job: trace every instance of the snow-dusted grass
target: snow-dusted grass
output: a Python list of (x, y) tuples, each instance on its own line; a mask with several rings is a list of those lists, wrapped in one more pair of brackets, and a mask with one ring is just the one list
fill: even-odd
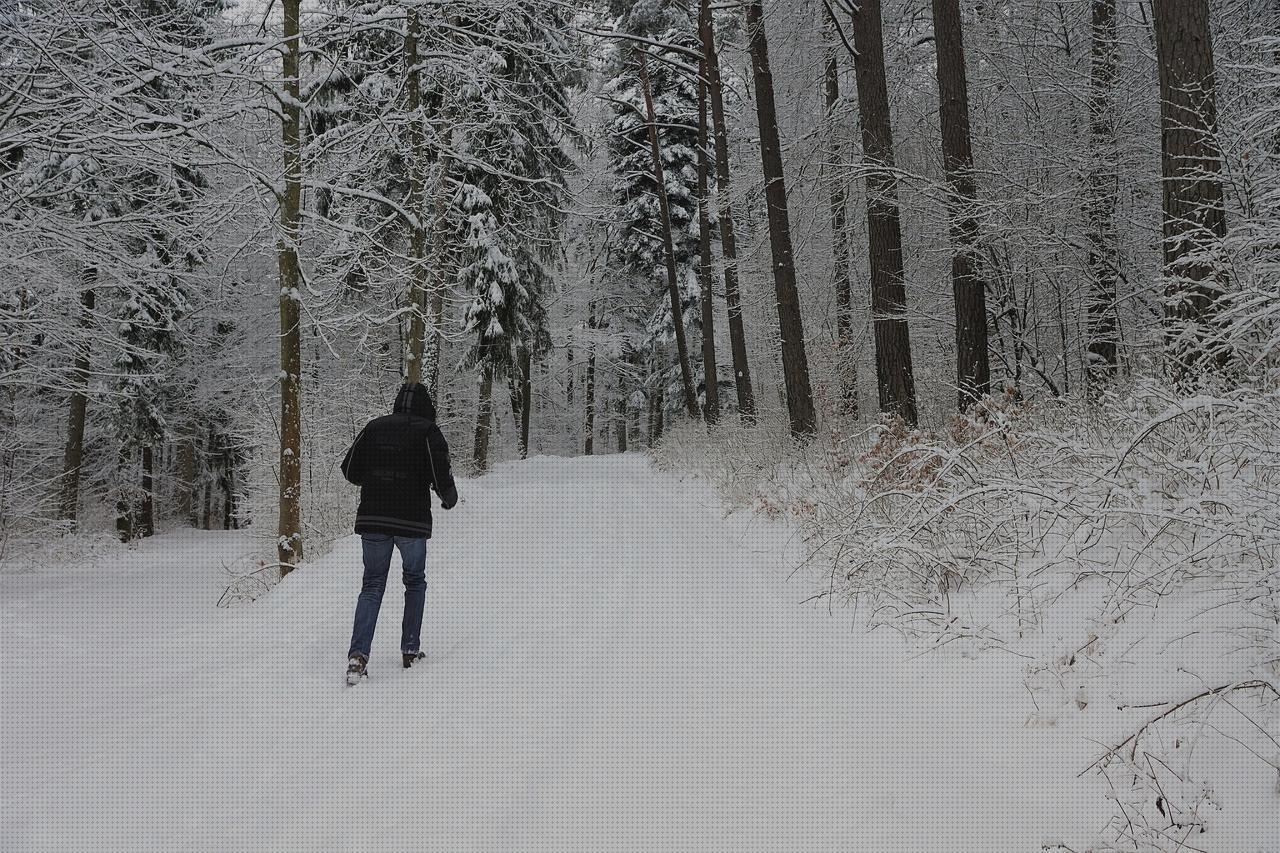
[(1049, 727), (1075, 746), (1073, 765), (1113, 798), (1112, 815), (1099, 814), (1094, 850), (1280, 850), (1280, 573), (1276, 565), (1280, 537), (1280, 402), (1254, 395), (1178, 398), (1141, 385), (1109, 400), (1026, 407), (995, 398), (977, 417), (954, 421), (937, 434), (887, 426), (851, 435), (832, 432), (804, 450), (790, 446), (776, 423), (748, 429), (734, 423), (711, 432), (689, 427), (670, 434), (656, 455), (667, 470), (694, 470), (717, 484), (731, 503), (789, 519), (806, 541), (805, 576), (816, 599), (853, 603), (867, 624), (898, 628), (919, 649), (1022, 660), (1026, 693), (1035, 706), (1024, 725)]

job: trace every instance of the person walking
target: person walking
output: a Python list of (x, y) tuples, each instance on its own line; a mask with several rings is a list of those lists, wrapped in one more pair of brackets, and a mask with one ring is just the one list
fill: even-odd
[(426, 594), (426, 541), (432, 534), (430, 487), (435, 490), (445, 511), (455, 507), (458, 497), (449, 462), (447, 443), (435, 422), (437, 413), (425, 386), (413, 382), (400, 388), (391, 414), (374, 419), (365, 426), (347, 452), (341, 467), (345, 479), (362, 488), (354, 529), (362, 539), (364, 571), (348, 656), (347, 683), (352, 686), (367, 676), (367, 664), (394, 548), (400, 550), (405, 590), (405, 604), (401, 637), (402, 664), (405, 669), (426, 656), (419, 646)]

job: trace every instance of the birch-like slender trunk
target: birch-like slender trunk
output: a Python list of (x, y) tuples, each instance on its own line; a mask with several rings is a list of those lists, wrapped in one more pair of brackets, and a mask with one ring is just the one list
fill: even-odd
[(806, 439), (816, 433), (816, 423), (797, 286), (774, 92), (761, 0), (752, 0), (747, 5), (747, 18), (760, 140), (761, 162), (764, 179), (774, 283), (781, 341), (782, 365), (791, 434), (798, 439)]
[(299, 20), (301, 0), (282, 0), (283, 18), (283, 89), (281, 101), (284, 183), (280, 209), (280, 237), (278, 243), (279, 276), (281, 432), (279, 454), (279, 510), (277, 547), (282, 576), (287, 574), (303, 560), (303, 538), (301, 528), (301, 389), (300, 276), (298, 249), (300, 239), (302, 184), (302, 139), (299, 76), (300, 42)]
[(735, 229), (731, 199), (730, 172), (727, 127), (723, 103), (723, 87), (710, 10), (710, 0), (700, 0), (699, 17), (699, 33), (705, 61), (705, 73), (714, 129), (715, 169), (717, 189), (717, 205), (730, 340), (739, 413), (745, 422), (752, 422), (757, 414), (750, 368), (748, 363), (739, 287)]
[(688, 353), (672, 233), (672, 224), (662, 161), (651, 88), (647, 71), (646, 52), (638, 48), (634, 50), (645, 107), (656, 196), (658, 200), (672, 321), (682, 381), (686, 411), (691, 418), (698, 418), (698, 407)]

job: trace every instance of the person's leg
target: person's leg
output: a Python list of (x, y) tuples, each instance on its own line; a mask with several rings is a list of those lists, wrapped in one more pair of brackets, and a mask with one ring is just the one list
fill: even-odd
[(385, 534), (362, 534), (362, 542), (364, 569), (363, 582), (356, 609), (349, 657), (360, 655), (367, 659), (370, 653), (375, 628), (386, 584), (393, 548), (393, 537)]
[(396, 543), (400, 551), (403, 565), (403, 580), (405, 588), (405, 603), (402, 630), (401, 653), (412, 653), (420, 650), (420, 637), (425, 606), (426, 582), (425, 572), (426, 538), (408, 538), (396, 537)]

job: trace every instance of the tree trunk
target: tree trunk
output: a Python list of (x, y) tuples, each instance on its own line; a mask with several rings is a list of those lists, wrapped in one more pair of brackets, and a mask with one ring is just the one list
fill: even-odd
[(488, 454), (492, 423), (492, 387), (493, 379), (492, 372), (482, 364), (480, 371), (476, 429), (475, 427), (473, 450), (473, 468), (476, 473), (484, 473), (488, 468), (489, 463)]
[(747, 355), (739, 289), (736, 238), (730, 194), (730, 164), (728, 151), (727, 128), (723, 104), (723, 87), (713, 31), (709, 0), (700, 0), (699, 33), (705, 60), (705, 73), (714, 126), (715, 158), (719, 226), (729, 328), (736, 391), (740, 416), (749, 423), (755, 419), (756, 408), (750, 370)]
[(529, 449), (530, 427), (532, 404), (531, 381), (531, 355), (528, 349), (522, 348), (520, 361), (521, 381), (520, 450), (522, 459), (527, 458)]
[(853, 17), (855, 73), (864, 155), (869, 167), (867, 174), (867, 216), (872, 309), (876, 352), (879, 403), (881, 411), (898, 415), (909, 425), (916, 425), (917, 416), (909, 330), (907, 319), (899, 208), (894, 167), (894, 157), (883, 48), (880, 0), (863, 0)]
[[(699, 125), (697, 171), (700, 262), (698, 270), (701, 294), (702, 332), (702, 351), (705, 390), (704, 417), (708, 424), (715, 424), (719, 418), (718, 375), (716, 357), (712, 279), (711, 237), (709, 213), (709, 181), (706, 64), (705, 58), (701, 63), (698, 85)], [(625, 452), (625, 416), (624, 412), (622, 448)]]
[(284, 49), (283, 60), (284, 96), (281, 100), (284, 161), (284, 187), (280, 210), (281, 235), (278, 243), (280, 336), (281, 435), (279, 461), (279, 490), (278, 553), (282, 576), (287, 575), (303, 558), (303, 540), (301, 528), (301, 357), (299, 288), (300, 278), (298, 251), (301, 218), (302, 166), (301, 104), (299, 86), (299, 0), (282, 0)]
[(698, 409), (696, 395), (689, 361), (672, 235), (672, 225), (652, 96), (647, 71), (646, 52), (637, 47), (635, 54), (645, 106), (655, 186), (655, 194), (658, 199), (673, 327), (682, 379), (686, 410), (690, 418), (698, 418)]
[(59, 518), (73, 525), (77, 522), (84, 443), (90, 354), (87, 338), (95, 305), (95, 287), (98, 277), (98, 269), (87, 265), (81, 272), (82, 289), (80, 296), (81, 308), (78, 325), (86, 339), (78, 342), (74, 360), (72, 377), (73, 387), (69, 403), (68, 431), (64, 452), (63, 474), (59, 499)]
[[(585, 385), (584, 455), (593, 455), (594, 451), (595, 407), (596, 403), (595, 370), (596, 356), (594, 339), (588, 346), (588, 355)], [(591, 326), (594, 330), (594, 305), (592, 309)]]
[(619, 453), (625, 453), (628, 449), (628, 431), (627, 408), (625, 395), (618, 399), (616, 408), (617, 414), (616, 431), (617, 429), (617, 448)]
[[(443, 342), (442, 326), (443, 312), (443, 295), (452, 272), (449, 253), (446, 220), (448, 207), (449, 173), (452, 161), (447, 152), (441, 151), (438, 162), (438, 173), (433, 202), (434, 210), (431, 247), (432, 271), (429, 288), (430, 322), (430, 343), (425, 356), (425, 370), (427, 377), (427, 386), (433, 398), (438, 399), (439, 389), (439, 379)], [(446, 115), (442, 135), (448, 136), (448, 119)]]
[[(213, 476), (206, 476), (204, 480), (202, 509), (203, 529), (208, 530), (213, 529)], [(206, 457), (209, 461), (210, 474), (212, 469), (212, 461), (216, 444), (216, 438), (212, 430), (208, 437), (206, 452)]]
[(531, 399), (531, 358), (527, 348), (521, 347), (518, 354), (518, 361), (515, 373), (509, 379), (510, 393), (513, 417), (518, 429), (520, 459), (526, 459), (528, 455), (529, 427)]
[(196, 460), (195, 437), (191, 435), (181, 435), (178, 440), (177, 450), (178, 458), (179, 504), (179, 513), (184, 522), (193, 527), (197, 526), (195, 516), (197, 467)]
[(574, 403), (574, 391), (576, 380), (576, 375), (575, 354), (572, 339), (566, 345), (566, 353), (567, 379), (565, 389), (566, 405), (571, 411)]
[(827, 176), (833, 263), (833, 283), (837, 307), (837, 342), (836, 355), (841, 397), (839, 408), (842, 414), (855, 418), (859, 417), (856, 366), (853, 355), (850, 263), (850, 246), (847, 222), (847, 191), (843, 175), (843, 145), (837, 120), (840, 99), (839, 86), (839, 69), (837, 61), (835, 23), (828, 12), (828, 41), (824, 79), (824, 86), (827, 116)]
[(963, 412), (990, 390), (990, 373), (984, 279), (981, 274), (975, 206), (977, 202), (970, 131), (962, 23), (958, 0), (933, 0), (933, 9), (943, 160), (949, 185), (950, 229), (953, 246), (952, 276), (956, 329), (958, 408)]
[(406, 79), (406, 111), (409, 116), (410, 147), (409, 184), (406, 207), (413, 218), (411, 223), (409, 262), (410, 284), (409, 292), (410, 324), (407, 344), (405, 380), (408, 384), (422, 382), (427, 320), (427, 283), (429, 272), (426, 260), (427, 233), (423, 222), (426, 181), (425, 171), (427, 155), (424, 125), (425, 116), (420, 114), (422, 105), (418, 47), (420, 20), (417, 10), (411, 8), (408, 12), (407, 28), (403, 44)]
[(651, 411), (651, 436), (650, 447), (655, 446), (661, 439), (664, 429), (665, 395), (660, 387), (651, 397), (653, 403)]
[(1166, 280), (1165, 314), (1168, 355), (1179, 385), (1191, 381), (1206, 370), (1225, 366), (1231, 355), (1217, 327), (1218, 302), (1227, 285), (1227, 272), (1217, 257), (1226, 226), (1217, 131), (1214, 66), (1207, 0), (1160, 0), (1153, 4), (1161, 101), (1164, 260)]
[(223, 521), (223, 530), (230, 530), (236, 527), (234, 488), (234, 477), (235, 471), (231, 456), (229, 438), (224, 435), (223, 442), (223, 457), (222, 466), (223, 470), (221, 481), (224, 502)]
[(793, 256), (786, 191), (773, 86), (761, 0), (750, 0), (747, 6), (747, 17), (759, 129), (762, 170), (765, 181), (771, 255), (781, 338), (782, 362), (791, 432), (798, 440), (810, 437), (816, 433), (816, 418), (812, 397)]
[(1096, 388), (1114, 374), (1118, 361), (1118, 328), (1116, 312), (1118, 254), (1114, 220), (1118, 199), (1118, 155), (1113, 97), (1117, 76), (1117, 28), (1115, 0), (1092, 0), (1092, 34), (1089, 108), (1090, 126), (1090, 152), (1093, 162), (1087, 181), (1088, 198), (1086, 208), (1088, 220), (1090, 288), (1087, 304), (1088, 336), (1086, 351), (1088, 381)]
[(153, 536), (155, 532), (154, 507), (154, 453), (152, 444), (147, 444), (142, 449), (141, 488), (137, 535), (141, 538)]

